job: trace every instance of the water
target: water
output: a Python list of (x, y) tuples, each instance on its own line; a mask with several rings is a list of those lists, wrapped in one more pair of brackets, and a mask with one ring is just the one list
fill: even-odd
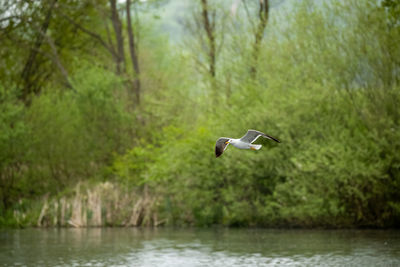
[(400, 266), (400, 231), (368, 230), (273, 230), (251, 229), (147, 229), (125, 228), (97, 228), (95, 229), (42, 229), (0, 230), (0, 266), (175, 266), (310, 266)]

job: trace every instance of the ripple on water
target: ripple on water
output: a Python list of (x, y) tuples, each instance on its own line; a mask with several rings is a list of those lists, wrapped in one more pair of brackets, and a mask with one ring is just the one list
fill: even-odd
[(389, 258), (367, 255), (364, 250), (348, 255), (337, 255), (337, 253), (315, 254), (311, 256), (298, 255), (286, 256), (278, 255), (264, 256), (260, 253), (252, 253), (244, 254), (234, 253), (227, 251), (215, 251), (198, 243), (189, 243), (185, 245), (175, 245), (173, 242), (156, 240), (156, 242), (147, 242), (142, 249), (133, 251), (127, 254), (120, 256), (119, 262), (123, 261), (125, 263), (121, 265), (116, 263), (112, 266), (141, 266), (145, 267), (150, 266), (237, 266), (259, 266), (263, 265), (274, 266), (349, 266), (394, 266), (400, 264), (400, 260), (395, 258)]
[(64, 229), (55, 231), (31, 229), (19, 231), (13, 230), (0, 234), (0, 266), (147, 266), (191, 266), (195, 267), (200, 266), (400, 266), (400, 231), (327, 231), (251, 230), (194, 230), (170, 229), (149, 231), (143, 230), (121, 229), (76, 229), (72, 230)]

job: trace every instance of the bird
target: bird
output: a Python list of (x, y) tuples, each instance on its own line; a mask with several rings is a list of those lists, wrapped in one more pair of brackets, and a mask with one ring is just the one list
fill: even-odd
[(277, 139), (260, 131), (249, 129), (245, 135), (239, 139), (228, 138), (226, 137), (221, 137), (216, 141), (215, 150), (215, 154), (216, 158), (220, 157), (226, 149), (227, 148), (229, 144), (231, 144), (235, 147), (241, 149), (245, 149), (258, 150), (263, 146), (259, 144), (251, 144), (261, 136), (265, 138), (270, 139), (276, 142), (280, 143), (281, 142)]

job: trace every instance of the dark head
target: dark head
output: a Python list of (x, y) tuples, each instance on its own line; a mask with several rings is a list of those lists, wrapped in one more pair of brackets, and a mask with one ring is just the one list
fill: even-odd
[(217, 158), (221, 156), (226, 148), (226, 147), (229, 143), (229, 138), (219, 138), (216, 143), (215, 150), (215, 155)]

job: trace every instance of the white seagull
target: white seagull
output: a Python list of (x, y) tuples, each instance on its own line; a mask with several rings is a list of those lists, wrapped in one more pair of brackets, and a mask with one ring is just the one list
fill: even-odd
[(258, 150), (263, 146), (259, 144), (252, 144), (257, 138), (261, 136), (275, 141), (279, 143), (281, 142), (278, 139), (256, 130), (248, 130), (246, 134), (242, 137), (239, 139), (235, 139), (231, 138), (221, 137), (217, 140), (215, 148), (215, 153), (216, 157), (220, 157), (230, 143), (231, 144), (235, 147), (241, 149), (245, 149)]

